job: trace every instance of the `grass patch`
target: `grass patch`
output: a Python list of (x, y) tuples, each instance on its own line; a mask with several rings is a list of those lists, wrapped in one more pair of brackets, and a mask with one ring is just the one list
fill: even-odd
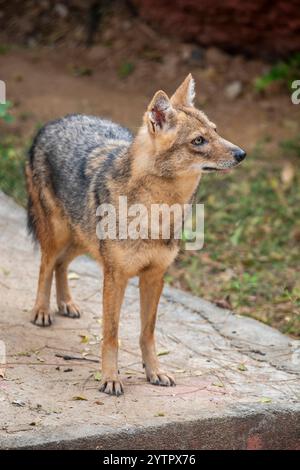
[[(8, 134), (9, 136), (1, 139), (0, 144), (0, 189), (12, 197), (20, 204), (25, 205), (26, 198), (24, 174), (24, 168), (25, 162), (23, 146), (17, 143), (17, 141), (13, 136)], [(4, 104), (0, 104), (0, 120), (7, 125), (13, 122), (14, 119), (10, 112), (12, 105), (9, 101)]]
[(122, 63), (118, 69), (117, 73), (118, 73), (119, 78), (124, 79), (131, 75), (133, 72), (135, 68), (134, 64), (131, 62), (127, 61), (127, 62)]
[[(200, 184), (198, 196), (198, 201), (205, 204), (205, 242), (203, 250), (197, 252), (183, 251), (174, 266), (170, 268), (167, 279), (169, 283), (179, 286), (220, 305), (232, 309), (237, 313), (251, 316), (278, 328), (282, 331), (300, 337), (300, 211), (300, 170), (295, 163), (293, 167), (292, 181), (288, 184), (284, 183), (283, 166), (282, 162), (265, 162), (257, 149), (254, 155), (250, 156), (240, 168), (227, 175), (206, 175)], [(294, 156), (297, 150), (292, 146)]]
[(294, 80), (299, 79), (300, 71), (300, 53), (296, 53), (290, 57), (287, 61), (281, 61), (272, 66), (268, 72), (261, 76), (257, 78), (254, 85), (257, 91), (263, 91), (269, 87), (273, 82), (280, 82), (286, 85), (290, 90), (291, 84)]
[(280, 143), (281, 148), (289, 155), (287, 156), (291, 156), (295, 157), (300, 158), (300, 133), (296, 138), (288, 140), (285, 140)]
[(7, 194), (13, 197), (21, 205), (25, 206), (26, 202), (26, 195), (24, 171), (25, 159), (25, 151), (22, 147), (18, 148), (15, 140), (11, 139), (6, 139), (4, 142), (0, 143), (0, 189)]
[(7, 124), (13, 122), (13, 117), (10, 113), (10, 109), (12, 106), (11, 102), (7, 101), (6, 103), (0, 103), (0, 122), (1, 120)]

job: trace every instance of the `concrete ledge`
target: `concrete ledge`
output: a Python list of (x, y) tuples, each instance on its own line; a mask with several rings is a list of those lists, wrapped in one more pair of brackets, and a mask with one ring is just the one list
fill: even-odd
[[(97, 372), (101, 329), (101, 274), (99, 268), (88, 258), (80, 258), (72, 264), (71, 271), (76, 273), (71, 282), (74, 297), (83, 308), (85, 314), (78, 321), (57, 316), (53, 327), (45, 329), (38, 328), (29, 323), (30, 309), (33, 305), (37, 279), (39, 258), (26, 235), (24, 210), (0, 193), (0, 239), (1, 243), (0, 264), (0, 339), (6, 343), (7, 361), (5, 378), (0, 380), (0, 448), (65, 449), (300, 449), (300, 343), (259, 322), (216, 307), (208, 302), (172, 288), (165, 288), (160, 304), (157, 337), (161, 363), (177, 377), (176, 388), (162, 388), (151, 386), (145, 381), (138, 344), (139, 328), (139, 305), (137, 284), (134, 280), (128, 287), (122, 312), (120, 332), (120, 370), (125, 386), (125, 395), (119, 398), (109, 397), (98, 392)], [(67, 361), (57, 355), (72, 355), (76, 359)]]
[(201, 449), (206, 450), (227, 450), (296, 449), (300, 450), (300, 408), (298, 407), (292, 410), (280, 409), (273, 407), (267, 411), (261, 405), (257, 410), (242, 408), (225, 411), (223, 416), (205, 416), (204, 412), (200, 418), (180, 423), (175, 422), (137, 427), (124, 427), (115, 432), (97, 425), (91, 426), (85, 425), (78, 429), (67, 430), (63, 427), (52, 430), (51, 435), (44, 433), (38, 436), (34, 433), (23, 436), (13, 437), (6, 442), (6, 448), (15, 449), (29, 449), (68, 450), (72, 449), (123, 450), (140, 449), (175, 450)]

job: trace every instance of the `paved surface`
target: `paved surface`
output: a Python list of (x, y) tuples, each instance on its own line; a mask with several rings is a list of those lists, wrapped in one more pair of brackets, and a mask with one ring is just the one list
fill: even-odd
[[(125, 386), (125, 395), (118, 398), (107, 396), (98, 391), (98, 354), (101, 337), (101, 273), (96, 264), (87, 258), (80, 258), (71, 265), (71, 283), (75, 300), (83, 307), (84, 315), (80, 320), (74, 320), (58, 316), (53, 326), (44, 330), (29, 323), (30, 311), (33, 304), (37, 280), (39, 257), (26, 235), (24, 211), (0, 193), (0, 339), (6, 343), (6, 376), (0, 380), (0, 448), (46, 448), (169, 449), (176, 448), (221, 449), (300, 448), (300, 343), (252, 319), (240, 317), (200, 299), (174, 289), (166, 288), (161, 299), (157, 332), (158, 346), (162, 362), (177, 378), (176, 388), (153, 387), (145, 381), (138, 344), (139, 328), (138, 288), (134, 280), (128, 287), (122, 312), (120, 332), (120, 370)], [(67, 361), (56, 354), (80, 358)]]

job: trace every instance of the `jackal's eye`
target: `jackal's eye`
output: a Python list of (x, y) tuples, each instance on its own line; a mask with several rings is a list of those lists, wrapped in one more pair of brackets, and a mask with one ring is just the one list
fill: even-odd
[(205, 143), (205, 139), (201, 136), (196, 137), (195, 139), (193, 139), (191, 143), (196, 146), (199, 146), (204, 144)]

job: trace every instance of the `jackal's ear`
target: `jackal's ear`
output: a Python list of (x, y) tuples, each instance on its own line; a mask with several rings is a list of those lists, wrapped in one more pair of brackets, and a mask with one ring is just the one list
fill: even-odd
[(185, 106), (189, 107), (194, 106), (195, 90), (195, 82), (191, 74), (189, 74), (182, 83), (177, 89), (171, 98), (171, 103), (175, 106)]
[(174, 109), (171, 104), (170, 100), (164, 91), (160, 90), (154, 96), (148, 107), (147, 116), (148, 125), (150, 132), (154, 134), (158, 132), (163, 130), (167, 130), (175, 126), (176, 120), (176, 113)]

